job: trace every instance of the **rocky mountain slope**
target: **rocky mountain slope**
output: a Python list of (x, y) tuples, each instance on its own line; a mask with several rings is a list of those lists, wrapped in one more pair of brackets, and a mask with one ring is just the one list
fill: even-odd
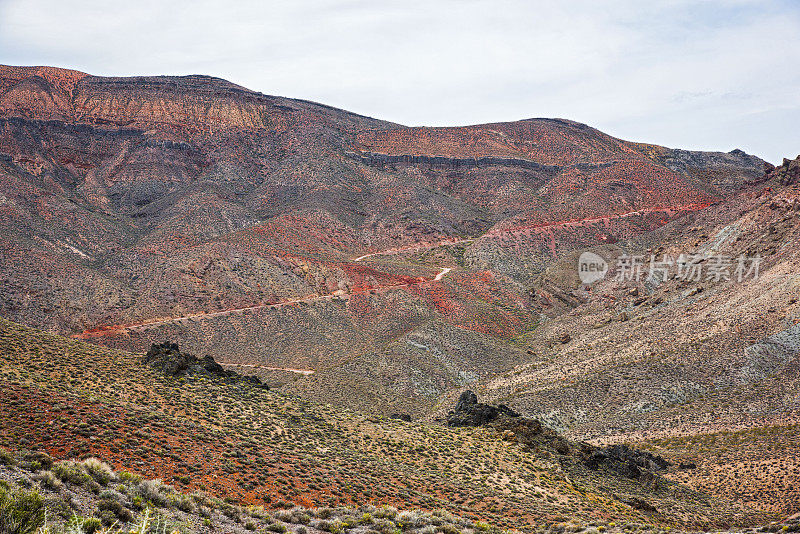
[[(210, 375), (202, 368), (174, 376), (163, 367), (153, 368), (142, 356), (79, 342), (0, 320), (0, 446), (13, 449), (30, 472), (50, 469), (49, 456), (57, 460), (100, 458), (117, 468), (170, 483), (181, 493), (202, 490), (204, 497), (189, 498), (156, 488), (153, 503), (154, 508), (187, 510), (205, 506), (210, 517), (221, 525), (242, 512), (226, 513), (220, 498), (230, 504), (288, 508), (294, 505), (320, 507), (383, 505), (432, 511), (440, 508), (468, 519), (525, 531), (572, 522), (573, 526), (604, 523), (610, 528), (636, 523), (635, 529), (662, 530), (666, 527), (699, 528), (757, 524), (780, 516), (759, 506), (710, 495), (669, 480), (683, 469), (656, 456), (622, 447), (601, 448), (563, 438), (534, 419), (499, 414), (484, 426), (451, 427), (362, 415), (345, 409), (310, 403), (272, 391), (237, 377)], [(145, 490), (135, 484), (125, 490), (107, 491), (112, 474), (99, 481), (80, 465), (66, 464), (52, 473), (72, 485), (57, 490), (63, 495), (79, 494), (72, 505), (81, 514), (96, 513), (81, 487), (115, 502), (114, 510), (137, 505), (135, 497)], [(464, 401), (456, 410), (471, 414), (485, 405)], [(38, 479), (46, 484), (52, 477), (40, 472)], [(0, 479), (10, 476), (5, 468), (0, 468)]]
[(423, 415), (440, 394), (528, 361), (525, 347), (513, 341), (535, 329), (542, 313), (527, 291), (555, 257), (570, 250), (629, 239), (706, 208), (734, 193), (741, 183), (761, 177), (763, 162), (742, 152), (700, 153), (626, 142), (570, 120), (537, 119), (457, 128), (407, 128), (314, 103), (260, 94), (208, 76), (105, 78), (47, 67), (0, 67), (0, 314), (20, 322), (120, 348), (144, 350), (153, 342), (174, 340), (196, 353), (258, 372), (266, 381), (305, 396), (365, 409)]
[[(638, 442), (669, 456), (671, 452), (700, 467), (682, 475), (681, 480), (748, 502), (759, 500), (784, 513), (798, 513), (796, 435), (800, 406), (797, 395), (800, 322), (800, 256), (800, 189), (794, 177), (800, 158), (785, 163), (747, 186), (741, 193), (701, 212), (670, 223), (642, 237), (592, 249), (615, 267), (623, 256), (642, 258), (642, 279), (617, 280), (611, 275), (587, 289), (578, 278), (576, 253), (553, 263), (536, 282), (536, 294), (551, 317), (524, 339), (531, 359), (506, 373), (483, 380), (476, 391), (492, 400), (541, 418), (557, 428), (597, 443)], [(665, 256), (677, 259), (682, 254), (695, 258), (698, 273), (678, 279), (675, 265), (666, 281), (661, 273), (648, 279), (651, 256), (662, 263)], [(751, 272), (754, 258), (758, 258), (758, 273)], [(742, 257), (745, 270), (737, 274)]]

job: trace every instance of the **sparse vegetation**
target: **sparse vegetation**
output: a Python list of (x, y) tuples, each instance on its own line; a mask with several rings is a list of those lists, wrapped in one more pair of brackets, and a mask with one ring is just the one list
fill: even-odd
[(0, 485), (0, 531), (4, 534), (35, 534), (39, 528), (43, 527), (45, 522), (45, 508), (43, 499), (35, 490), (27, 491), (20, 489), (12, 489), (7, 485)]
[[(291, 513), (290, 522), (316, 528), (315, 521), (328, 521), (327, 528), (347, 530), (353, 524), (391, 533), (402, 515), (391, 504), (424, 511), (444, 508), (467, 521), (484, 521), (497, 527), (530, 530), (567, 515), (586, 522), (602, 511), (620, 522), (644, 519), (641, 512), (613, 496), (634, 495), (662, 510), (661, 522), (698, 521), (735, 520), (736, 512), (723, 501), (711, 503), (689, 488), (670, 484), (654, 493), (642, 484), (558, 461), (560, 454), (549, 446), (524, 446), (486, 428), (449, 429), (437, 426), (361, 416), (339, 408), (315, 405), (258, 388), (202, 379), (175, 380), (140, 364), (137, 355), (96, 347), (34, 331), (0, 320), (0, 379), (5, 385), (0, 391), (6, 409), (0, 415), (0, 445), (24, 439), (30, 444), (44, 444), (60, 458), (101, 458), (105, 461), (57, 460), (51, 468), (54, 480), (91, 496), (95, 505), (80, 512), (82, 516), (102, 515), (107, 525), (128, 515), (108, 499), (121, 502), (134, 518), (149, 508), (198, 518), (198, 525), (223, 519), (243, 526), (248, 519), (247, 505), (271, 507), (275, 520), (255, 521), (263, 526), (284, 524), (280, 510)], [(204, 497), (189, 497), (156, 480), (140, 480), (140, 474), (165, 480)], [(390, 504), (347, 515), (338, 511), (341, 506), (355, 509), (367, 501)], [(41, 471), (29, 475), (43, 490), (55, 487)], [(300, 501), (318, 511), (306, 517), (295, 510)], [(412, 529), (418, 518), (412, 512), (402, 516), (402, 524)], [(112, 464), (140, 473), (109, 471)], [(236, 503), (219, 500), (236, 496)]]

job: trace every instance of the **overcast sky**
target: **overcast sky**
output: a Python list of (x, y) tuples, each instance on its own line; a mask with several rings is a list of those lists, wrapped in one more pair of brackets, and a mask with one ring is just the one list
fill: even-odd
[(100, 75), (187, 74), (198, 73), (219, 76), (263, 93), (308, 99), (408, 125), (458, 125), (542, 117), (561, 117), (585, 122), (617, 137), (683, 148), (727, 151), (738, 147), (774, 162), (800, 153), (800, 1), (588, 0), (584, 1), (416, 0), (211, 1), (141, 0), (133, 1), (0, 0), (0, 64), (64, 66)]

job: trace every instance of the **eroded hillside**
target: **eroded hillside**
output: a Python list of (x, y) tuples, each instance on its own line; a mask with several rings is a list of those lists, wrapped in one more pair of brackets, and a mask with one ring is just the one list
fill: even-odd
[(227, 363), (251, 366), (274, 385), (289, 384), (292, 391), (361, 408), (424, 414), (444, 392), (509, 369), (528, 358), (524, 349), (512, 342), (537, 327), (541, 310), (527, 289), (553, 259), (570, 250), (633, 238), (712, 205), (762, 173), (762, 161), (739, 151), (724, 153), (689, 152), (625, 142), (573, 121), (540, 119), (456, 128), (406, 128), (314, 103), (264, 95), (208, 76), (108, 78), (45, 67), (0, 67), (0, 252), (0, 314), (23, 323), (121, 348), (144, 350), (152, 343), (172, 339), (196, 352), (208, 353)]

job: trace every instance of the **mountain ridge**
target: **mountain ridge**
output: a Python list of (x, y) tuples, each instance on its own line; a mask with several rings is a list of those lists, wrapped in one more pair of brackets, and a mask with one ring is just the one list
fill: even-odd
[[(382, 411), (406, 410), (420, 415), (446, 390), (509, 368), (526, 358), (512, 340), (538, 327), (541, 309), (528, 292), (536, 277), (554, 258), (572, 249), (630, 239), (733, 195), (741, 185), (762, 175), (763, 161), (740, 153), (695, 153), (621, 141), (580, 123), (562, 119), (537, 119), (461, 127), (418, 128), (401, 126), (321, 105), (264, 95), (216, 78), (198, 76), (107, 78), (49, 68), (0, 67), (1, 251), (0, 275), (7, 290), (0, 300), (0, 314), (67, 335), (106, 331), (117, 333), (93, 340), (139, 351), (167, 338), (234, 364), (334, 372), (349, 365), (370, 369), (355, 387), (366, 395), (372, 380), (379, 381)], [(308, 379), (273, 374), (262, 378), (294, 384), (303, 395), (340, 395), (332, 385), (351, 376), (325, 377), (318, 372)], [(158, 323), (159, 327), (135, 332), (114, 325)], [(382, 161), (365, 161), (364, 151), (387, 154)], [(435, 158), (442, 156), (475, 160), (475, 166)], [(433, 361), (423, 356), (416, 344), (437, 352)], [(341, 401), (363, 406), (357, 394)]]

